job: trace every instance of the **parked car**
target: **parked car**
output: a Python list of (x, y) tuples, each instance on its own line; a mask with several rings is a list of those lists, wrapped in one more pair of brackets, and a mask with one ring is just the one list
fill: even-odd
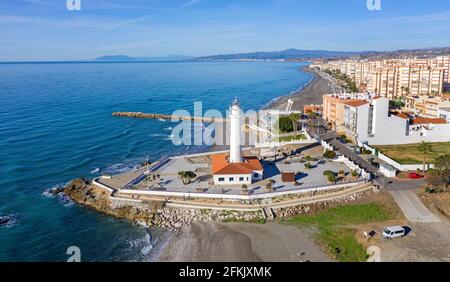
[(413, 172), (408, 174), (408, 178), (413, 179), (420, 179), (424, 178), (424, 176), (420, 174)]
[(406, 229), (400, 226), (393, 226), (391, 227), (386, 227), (383, 231), (383, 238), (390, 239), (404, 237), (406, 234)]

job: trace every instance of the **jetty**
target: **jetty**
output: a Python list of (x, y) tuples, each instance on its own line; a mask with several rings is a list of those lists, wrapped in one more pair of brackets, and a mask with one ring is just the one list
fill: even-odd
[(113, 118), (114, 117), (138, 118), (141, 119), (158, 119), (176, 121), (184, 121), (189, 120), (195, 122), (211, 123), (220, 122), (225, 122), (226, 120), (222, 118), (206, 117), (184, 116), (173, 115), (159, 114), (150, 113), (134, 112), (116, 112), (112, 113)]

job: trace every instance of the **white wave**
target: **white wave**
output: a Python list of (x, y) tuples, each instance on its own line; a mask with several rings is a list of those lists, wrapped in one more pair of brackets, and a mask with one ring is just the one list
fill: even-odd
[(94, 174), (100, 172), (100, 168), (96, 168), (90, 172), (92, 173), (90, 174)]
[(48, 189), (46, 189), (40, 194), (43, 195), (43, 196), (48, 198), (52, 198), (58, 195), (54, 192), (56, 192), (56, 190), (64, 188), (68, 183), (69, 182), (63, 182), (65, 183), (60, 183), (55, 185)]
[(18, 218), (17, 214), (7, 214), (5, 215), (0, 215), (0, 227), (2, 227), (9, 228), (14, 226), (18, 224)]
[(159, 117), (158, 121), (165, 122), (167, 120), (160, 118)]
[(153, 247), (153, 245), (150, 245), (143, 247), (141, 250), (142, 255), (146, 256), (152, 251)]
[(45, 197), (50, 198), (57, 198), (59, 202), (60, 202), (66, 207), (72, 206), (75, 202), (69, 197), (60, 191), (56, 191), (65, 187), (68, 183), (68, 182), (65, 183), (61, 183), (54, 186), (49, 189), (44, 190), (41, 194)]
[(144, 162), (148, 161), (148, 158), (147, 158), (141, 157), (143, 158), (135, 158), (126, 160), (126, 162), (119, 163), (113, 164), (103, 169), (103, 173), (112, 175), (119, 174), (131, 171), (140, 167)]
[(156, 134), (151, 134), (148, 136), (153, 137), (167, 137), (167, 134), (155, 133)]
[(175, 136), (176, 135), (172, 134), (170, 135), (165, 139), (168, 140), (172, 140)]

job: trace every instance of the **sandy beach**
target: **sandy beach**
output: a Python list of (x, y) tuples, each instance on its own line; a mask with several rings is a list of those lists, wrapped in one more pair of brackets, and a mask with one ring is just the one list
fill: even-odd
[(305, 87), (301, 90), (292, 94), (292, 95), (283, 96), (267, 106), (266, 109), (273, 109), (284, 110), (287, 104), (288, 99), (292, 99), (294, 101), (293, 110), (298, 110), (303, 111), (304, 105), (315, 104), (322, 104), (322, 96), (325, 94), (329, 94), (333, 93), (333, 88), (330, 81), (317, 74), (316, 72), (311, 70), (307, 67), (304, 67), (301, 71), (311, 73), (313, 77), (312, 81)]
[(282, 225), (275, 223), (260, 224), (240, 223), (202, 223), (198, 222), (183, 229), (173, 237), (164, 249), (157, 261), (166, 262), (284, 262), (291, 262), (312, 261), (316, 262), (331, 261), (314, 242), (312, 238), (313, 231), (299, 229), (295, 227)]

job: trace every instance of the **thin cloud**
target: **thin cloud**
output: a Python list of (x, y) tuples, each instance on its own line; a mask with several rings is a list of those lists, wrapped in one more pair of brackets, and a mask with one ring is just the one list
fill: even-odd
[(186, 8), (194, 6), (200, 3), (201, 2), (203, 1), (201, 0), (191, 0), (187, 2), (186, 2), (179, 7), (182, 8)]
[(91, 34), (89, 35), (96, 35), (113, 30), (127, 25), (141, 21), (147, 18), (148, 16), (149, 15), (145, 15), (140, 17), (124, 21), (114, 25), (110, 26), (99, 31)]
[(46, 6), (51, 6), (52, 4), (47, 1), (39, 0), (18, 0), (21, 2), (32, 4)]

